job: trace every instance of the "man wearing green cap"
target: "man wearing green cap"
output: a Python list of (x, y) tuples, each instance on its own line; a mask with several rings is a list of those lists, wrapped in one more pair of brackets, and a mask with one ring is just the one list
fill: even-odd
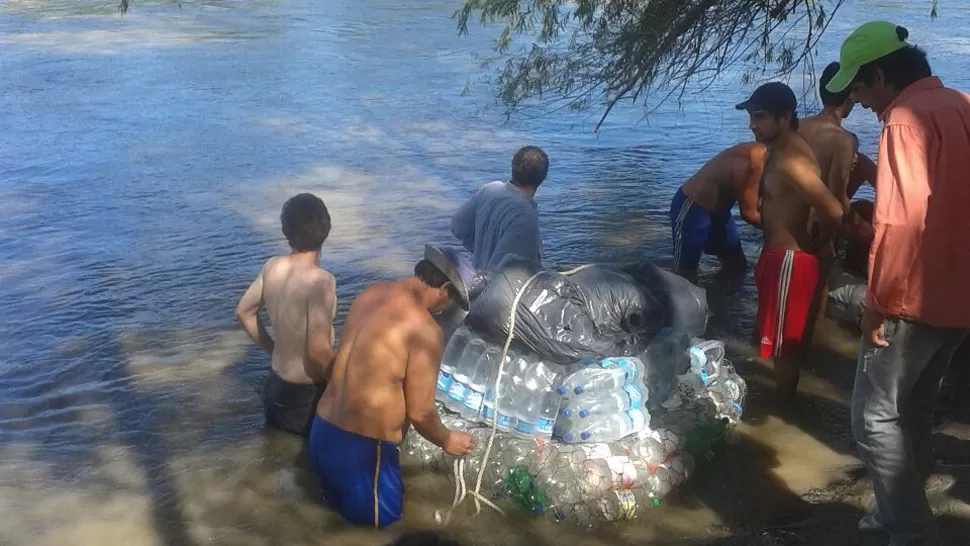
[(840, 69), (826, 87), (833, 93), (849, 88), (855, 101), (875, 112), (883, 123), (875, 186), (874, 241), (870, 256), (868, 289), (862, 320), (863, 337), (851, 408), (853, 436), (873, 483), (877, 511), (861, 521), (860, 528), (886, 530), (893, 545), (940, 544), (923, 486), (932, 464), (931, 441), (933, 410), (939, 396), (941, 380), (955, 350), (970, 332), (970, 244), (966, 243), (970, 226), (970, 185), (965, 164), (970, 156), (970, 95), (946, 87), (932, 73), (924, 51), (907, 43), (908, 30), (885, 21), (865, 23), (847, 38), (841, 48)]

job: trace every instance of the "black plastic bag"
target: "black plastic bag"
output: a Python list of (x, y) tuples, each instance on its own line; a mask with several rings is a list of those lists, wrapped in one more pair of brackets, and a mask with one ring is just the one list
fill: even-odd
[(488, 273), (486, 286), (472, 303), (465, 324), (491, 342), (502, 345), (508, 336), (508, 320), (516, 294), (534, 274), (542, 271), (523, 292), (516, 313), (515, 336), (512, 344), (519, 349), (532, 352), (549, 361), (565, 365), (590, 357), (597, 357), (610, 351), (614, 343), (598, 336), (595, 324), (588, 312), (586, 303), (580, 291), (563, 275), (539, 269), (532, 263), (522, 260), (506, 260), (497, 271)]
[(617, 335), (634, 334), (650, 337), (670, 322), (669, 314), (662, 302), (656, 295), (647, 290), (630, 275), (621, 271), (598, 265), (594, 265), (569, 276), (569, 282), (577, 287), (586, 302), (587, 309), (600, 335)]
[(664, 325), (693, 337), (702, 337), (705, 333), (709, 314), (705, 290), (695, 285), (686, 279), (672, 272), (663, 269), (645, 260), (634, 267), (626, 270), (658, 304), (653, 313), (657, 313), (657, 321), (663, 321)]
[(592, 266), (567, 277), (559, 273), (543, 271), (530, 262), (511, 257), (483, 278), (484, 288), (477, 291), (464, 323), (492, 343), (504, 344), (508, 334), (508, 320), (516, 294), (534, 274), (539, 273), (523, 293), (516, 311), (516, 326), (513, 347), (538, 355), (546, 361), (566, 365), (588, 358), (636, 355), (645, 351), (651, 339), (662, 329), (669, 328), (695, 336), (702, 336), (708, 319), (705, 292), (684, 279), (645, 262), (627, 273), (601, 266)]

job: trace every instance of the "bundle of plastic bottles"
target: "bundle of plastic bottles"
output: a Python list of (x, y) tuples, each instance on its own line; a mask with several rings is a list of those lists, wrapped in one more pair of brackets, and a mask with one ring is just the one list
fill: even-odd
[[(485, 465), (482, 493), (502, 504), (538, 516), (589, 527), (636, 518), (690, 477), (696, 461), (708, 459), (729, 428), (740, 420), (747, 387), (724, 357), (724, 346), (721, 342), (697, 340), (679, 351), (664, 347), (646, 354), (665, 354), (685, 359), (686, 373), (680, 374), (664, 400), (655, 400), (648, 412), (649, 366), (635, 356), (581, 362), (572, 367), (552, 366), (523, 354), (509, 354), (500, 382), (498, 403), (493, 392), (501, 349), (487, 343), (468, 330), (459, 330), (446, 347), (437, 389), (443, 423), (450, 429), (468, 431), (475, 439), (475, 450), (466, 457), (464, 481), (475, 485), (480, 469)], [(453, 459), (415, 433), (409, 434), (401, 448), (405, 459), (446, 474), (452, 471)], [(496, 407), (498, 432), (490, 458), (482, 461)], [(670, 337), (657, 339), (657, 344), (670, 344)]]
[(496, 405), (494, 385), (500, 370), (499, 361), (503, 348), (488, 343), (465, 327), (458, 329), (450, 339), (443, 355), (438, 380), (436, 398), (450, 411), (470, 421), (491, 424), (496, 406), (500, 409), (496, 424), (500, 431), (509, 432), (526, 439), (551, 440), (559, 406), (559, 396), (555, 388), (562, 383), (562, 366), (547, 364), (540, 360), (514, 352), (508, 352), (499, 383), (499, 399)]

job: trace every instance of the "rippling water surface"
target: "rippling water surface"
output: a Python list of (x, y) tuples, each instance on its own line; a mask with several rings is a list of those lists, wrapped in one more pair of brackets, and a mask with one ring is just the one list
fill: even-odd
[[(478, 80), (477, 55), (489, 53), (494, 30), (474, 28), (471, 37), (457, 38), (451, 14), (460, 3), (442, 0), (184, 2), (137, 2), (123, 19), (111, 2), (10, 0), (0, 13), (0, 308), (0, 544), (185, 544), (378, 543), (387, 536), (341, 527), (302, 490), (300, 443), (263, 431), (258, 389), (268, 364), (235, 327), (231, 307), (267, 257), (285, 249), (277, 222), (284, 199), (306, 189), (324, 197), (335, 224), (322, 261), (338, 277), (341, 315), (365, 283), (406, 273), (425, 242), (448, 242), (447, 216), (479, 183), (506, 178), (512, 152), (526, 143), (543, 145), (552, 159), (550, 177), (538, 194), (549, 265), (564, 267), (593, 261), (628, 262), (647, 254), (664, 264), (669, 255), (666, 211), (674, 188), (718, 150), (750, 137), (744, 116), (731, 108), (748, 92), (732, 74), (701, 95), (692, 94), (643, 120), (638, 108), (618, 109), (597, 137), (591, 131), (599, 113), (505, 118), (484, 88), (460, 96), (467, 79)], [(841, 36), (875, 12), (908, 25), (947, 82), (970, 88), (968, 8), (944, 5), (944, 17), (932, 23), (919, 3), (871, 1), (845, 10), (819, 52), (830, 59)], [(742, 339), (752, 323), (753, 293), (749, 277), (741, 289), (723, 288), (713, 262), (706, 262), (702, 281), (711, 290), (715, 334)], [(457, 523), (460, 535), (473, 542), (532, 542), (570, 532), (538, 525), (513, 528), (486, 517)], [(450, 499), (446, 482), (415, 475), (409, 480), (409, 524), (422, 526)], [(664, 525), (675, 535), (717, 522), (712, 513), (670, 512)], [(872, 154), (878, 127), (870, 112), (857, 112), (848, 121)], [(640, 540), (663, 532), (634, 526), (610, 537)], [(749, 256), (757, 253), (757, 233), (743, 230)]]

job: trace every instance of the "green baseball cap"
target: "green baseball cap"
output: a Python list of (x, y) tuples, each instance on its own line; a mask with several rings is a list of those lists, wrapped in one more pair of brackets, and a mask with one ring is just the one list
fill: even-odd
[(842, 43), (840, 54), (840, 69), (825, 87), (829, 92), (838, 93), (848, 87), (856, 76), (861, 66), (883, 57), (907, 46), (907, 42), (901, 38), (896, 24), (885, 21), (871, 21), (860, 26)]

